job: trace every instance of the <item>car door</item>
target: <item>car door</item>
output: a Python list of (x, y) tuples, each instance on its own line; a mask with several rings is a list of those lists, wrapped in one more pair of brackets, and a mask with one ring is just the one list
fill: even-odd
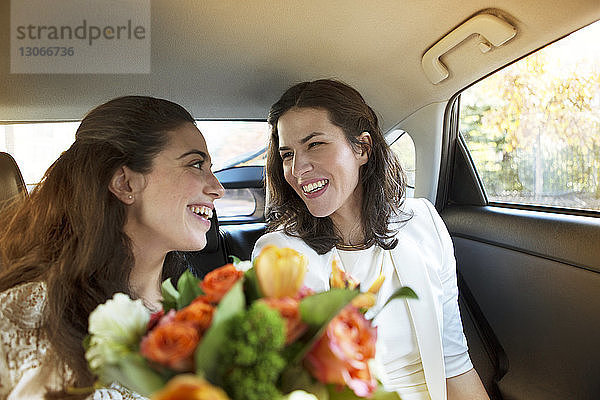
[(600, 399), (600, 141), (600, 56), (596, 42), (600, 24), (595, 23), (539, 52), (534, 53), (455, 96), (447, 109), (442, 165), (436, 204), (454, 240), (459, 278), (460, 306), (472, 358), (491, 397), (499, 399)]

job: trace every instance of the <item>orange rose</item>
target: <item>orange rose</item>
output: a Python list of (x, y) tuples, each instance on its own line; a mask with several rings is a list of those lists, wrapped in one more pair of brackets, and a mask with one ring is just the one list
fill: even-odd
[(140, 353), (148, 359), (178, 371), (193, 371), (193, 353), (200, 339), (200, 336), (197, 330), (192, 324), (179, 322), (169, 322), (171, 323), (160, 324), (156, 327), (143, 338), (140, 344)]
[(285, 320), (286, 326), (286, 338), (285, 345), (294, 342), (297, 338), (303, 334), (307, 327), (307, 325), (302, 322), (299, 307), (299, 301), (289, 297), (285, 297), (283, 298), (264, 298), (260, 300), (266, 304), (271, 308), (278, 311), (283, 319)]
[(217, 387), (213, 386), (203, 379), (194, 375), (178, 375), (171, 379), (164, 388), (152, 396), (152, 400), (230, 400), (223, 390)]
[(238, 271), (231, 263), (216, 269), (206, 275), (200, 285), (206, 295), (206, 299), (213, 303), (218, 303), (222, 298), (240, 278), (241, 279), (244, 273), (242, 271)]
[(321, 382), (348, 386), (358, 397), (370, 397), (375, 391), (377, 384), (368, 367), (368, 361), (375, 356), (376, 330), (354, 306), (347, 306), (329, 324), (325, 333), (306, 356), (305, 363), (309, 372)]
[(174, 321), (191, 323), (201, 334), (210, 326), (215, 309), (213, 306), (202, 300), (194, 300), (190, 305), (180, 310), (175, 314)]

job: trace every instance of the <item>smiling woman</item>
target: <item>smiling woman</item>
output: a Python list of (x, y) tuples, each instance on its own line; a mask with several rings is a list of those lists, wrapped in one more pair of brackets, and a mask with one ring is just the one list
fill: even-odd
[[(76, 387), (91, 387), (95, 379), (87, 367), (82, 344), (90, 312), (119, 291), (141, 299), (149, 309), (159, 308), (161, 276), (167, 252), (175, 250), (198, 250), (205, 246), (214, 200), (222, 196), (224, 190), (210, 170), (211, 162), (205, 141), (189, 113), (179, 105), (165, 100), (146, 97), (130, 96), (115, 99), (96, 108), (87, 114), (77, 130), (75, 142), (47, 171), (42, 181), (24, 201), (16, 203), (0, 214), (0, 224), (5, 227), (0, 237), (0, 247), (2, 270), (0, 274), (0, 329), (3, 333), (0, 345), (0, 398), (42, 398), (47, 389), (62, 398), (81, 391), (70, 390)], [(118, 389), (107, 389), (100, 395), (119, 398)], [(176, 267), (176, 260), (166, 260), (166, 269)]]
[[(360, 284), (361, 292), (382, 280), (373, 311), (366, 314), (378, 327), (375, 359), (385, 390), (397, 392), (402, 398), (411, 400), (484, 399), (488, 397), (469, 356), (458, 307), (455, 259), (451, 240), (444, 224), (431, 203), (423, 199), (405, 199), (406, 175), (383, 137), (376, 114), (355, 89), (339, 81), (324, 79), (298, 84), (287, 90), (270, 110), (269, 119), (272, 128), (266, 172), (272, 202), (266, 210), (270, 232), (257, 240), (253, 256), (269, 245), (293, 248), (306, 256), (309, 262), (304, 285), (318, 292), (330, 290), (332, 265), (337, 265)], [(412, 287), (419, 296), (418, 302), (394, 298), (393, 293), (404, 285)]]

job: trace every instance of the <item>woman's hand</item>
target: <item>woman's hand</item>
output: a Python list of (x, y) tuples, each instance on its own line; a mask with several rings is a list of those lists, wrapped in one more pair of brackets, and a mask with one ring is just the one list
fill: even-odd
[(475, 369), (472, 369), (462, 374), (451, 378), (446, 379), (447, 387), (447, 400), (489, 400), (487, 393)]

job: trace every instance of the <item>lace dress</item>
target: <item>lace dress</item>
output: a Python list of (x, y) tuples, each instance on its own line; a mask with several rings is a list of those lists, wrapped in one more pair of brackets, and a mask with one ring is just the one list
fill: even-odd
[[(51, 356), (52, 350), (45, 333), (40, 329), (43, 321), (43, 311), (46, 300), (46, 285), (42, 282), (31, 282), (14, 287), (0, 294), (0, 400), (27, 399), (43, 399), (47, 389), (59, 390), (63, 387), (63, 383), (58, 373), (60, 367), (56, 365)], [(88, 399), (99, 400), (145, 400), (143, 396), (131, 392), (117, 384), (113, 384), (110, 388), (96, 390)], [(73, 375), (67, 367), (66, 372), (67, 381)]]

